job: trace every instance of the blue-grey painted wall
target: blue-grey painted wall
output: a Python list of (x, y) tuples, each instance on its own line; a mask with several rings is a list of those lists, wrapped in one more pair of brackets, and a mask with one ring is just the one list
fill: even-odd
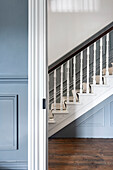
[(69, 125), (64, 128), (53, 136), (53, 138), (74, 138), (72, 137), (81, 138), (113, 138), (113, 95), (92, 109), (76, 120)]
[(27, 149), (28, 145), (28, 133), (27, 129), (28, 115), (27, 105), (28, 93), (27, 91), (28, 87), (28, 29), (28, 4), (27, 0), (0, 0), (0, 169), (4, 168), (9, 169), (27, 169), (27, 161), (28, 153)]
[(14, 77), (23, 76), (27, 76), (27, 51), (28, 47), (27, 40), (28, 36), (27, 35), (27, 0), (0, 0), (0, 76), (16, 76)]

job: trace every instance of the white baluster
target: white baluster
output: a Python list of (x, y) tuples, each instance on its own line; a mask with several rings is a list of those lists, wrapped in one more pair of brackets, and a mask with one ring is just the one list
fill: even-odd
[(102, 85), (102, 37), (100, 40), (100, 85)]
[(89, 46), (87, 49), (87, 93), (89, 93)]
[(93, 83), (95, 86), (96, 82), (96, 41), (94, 44), (94, 70)]
[(73, 75), (74, 73), (73, 78), (73, 84), (74, 96), (74, 102), (76, 102), (76, 56), (74, 56), (73, 61), (74, 67), (74, 71)]
[(67, 102), (69, 102), (69, 59), (67, 62)]
[(82, 93), (82, 85), (83, 81), (82, 83), (83, 70), (83, 50), (81, 53), (81, 58), (80, 71), (80, 93)]
[(60, 108), (61, 112), (63, 109), (63, 65), (61, 65), (61, 95)]
[(109, 65), (109, 32), (106, 36), (106, 76), (110, 75), (109, 74), (109, 69), (108, 71)]
[(54, 71), (54, 109), (56, 112), (56, 68)]

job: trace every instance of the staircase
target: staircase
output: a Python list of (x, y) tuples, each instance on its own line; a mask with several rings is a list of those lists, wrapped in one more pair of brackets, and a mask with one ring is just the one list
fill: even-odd
[[(111, 36), (113, 32), (113, 22), (99, 32), (82, 44), (76, 48), (71, 51), (60, 60), (53, 65), (49, 70), (49, 106), (48, 125), (49, 123), (48, 130), (48, 135), (49, 137), (53, 135), (60, 130), (72, 122), (103, 101), (113, 94), (113, 61), (112, 52), (110, 49), (111, 46), (110, 41)], [(50, 90), (50, 86), (52, 87)]]

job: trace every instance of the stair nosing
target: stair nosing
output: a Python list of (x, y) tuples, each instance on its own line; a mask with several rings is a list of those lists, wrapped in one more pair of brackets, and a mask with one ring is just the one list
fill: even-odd
[(93, 93), (78, 93), (78, 95), (83, 96), (95, 96), (95, 94)]
[(58, 110), (54, 111), (53, 109), (52, 113), (55, 114), (66, 114), (70, 113), (66, 110), (60, 111), (62, 110)]
[(95, 85), (91, 84), (91, 87), (110, 87), (110, 85), (104, 84), (103, 85), (97, 84)]
[(70, 104), (73, 105), (80, 105), (82, 103), (80, 102), (66, 102), (66, 105)]

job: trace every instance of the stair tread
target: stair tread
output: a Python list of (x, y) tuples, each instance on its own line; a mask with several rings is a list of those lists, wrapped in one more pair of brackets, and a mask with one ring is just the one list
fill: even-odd
[(107, 78), (105, 77), (113, 78), (113, 75), (106, 75), (102, 76), (104, 77)]
[(93, 85), (95, 84), (91, 84), (91, 86), (96, 87), (109, 87), (111, 85), (101, 84), (103, 85), (97, 84)]
[(48, 122), (50, 124), (55, 124), (57, 122), (53, 119), (49, 119)]
[(70, 113), (66, 110), (53, 110), (52, 113), (55, 114), (67, 114)]
[[(56, 110), (60, 110), (60, 103), (56, 103)], [(51, 110), (54, 110), (54, 102), (51, 106)], [(63, 104), (63, 110), (67, 109), (65, 108), (65, 104)]]
[(94, 96), (96, 94), (92, 93), (79, 93), (79, 95), (88, 96)]
[(76, 105), (80, 105), (82, 103), (78, 102), (66, 102), (66, 104)]

